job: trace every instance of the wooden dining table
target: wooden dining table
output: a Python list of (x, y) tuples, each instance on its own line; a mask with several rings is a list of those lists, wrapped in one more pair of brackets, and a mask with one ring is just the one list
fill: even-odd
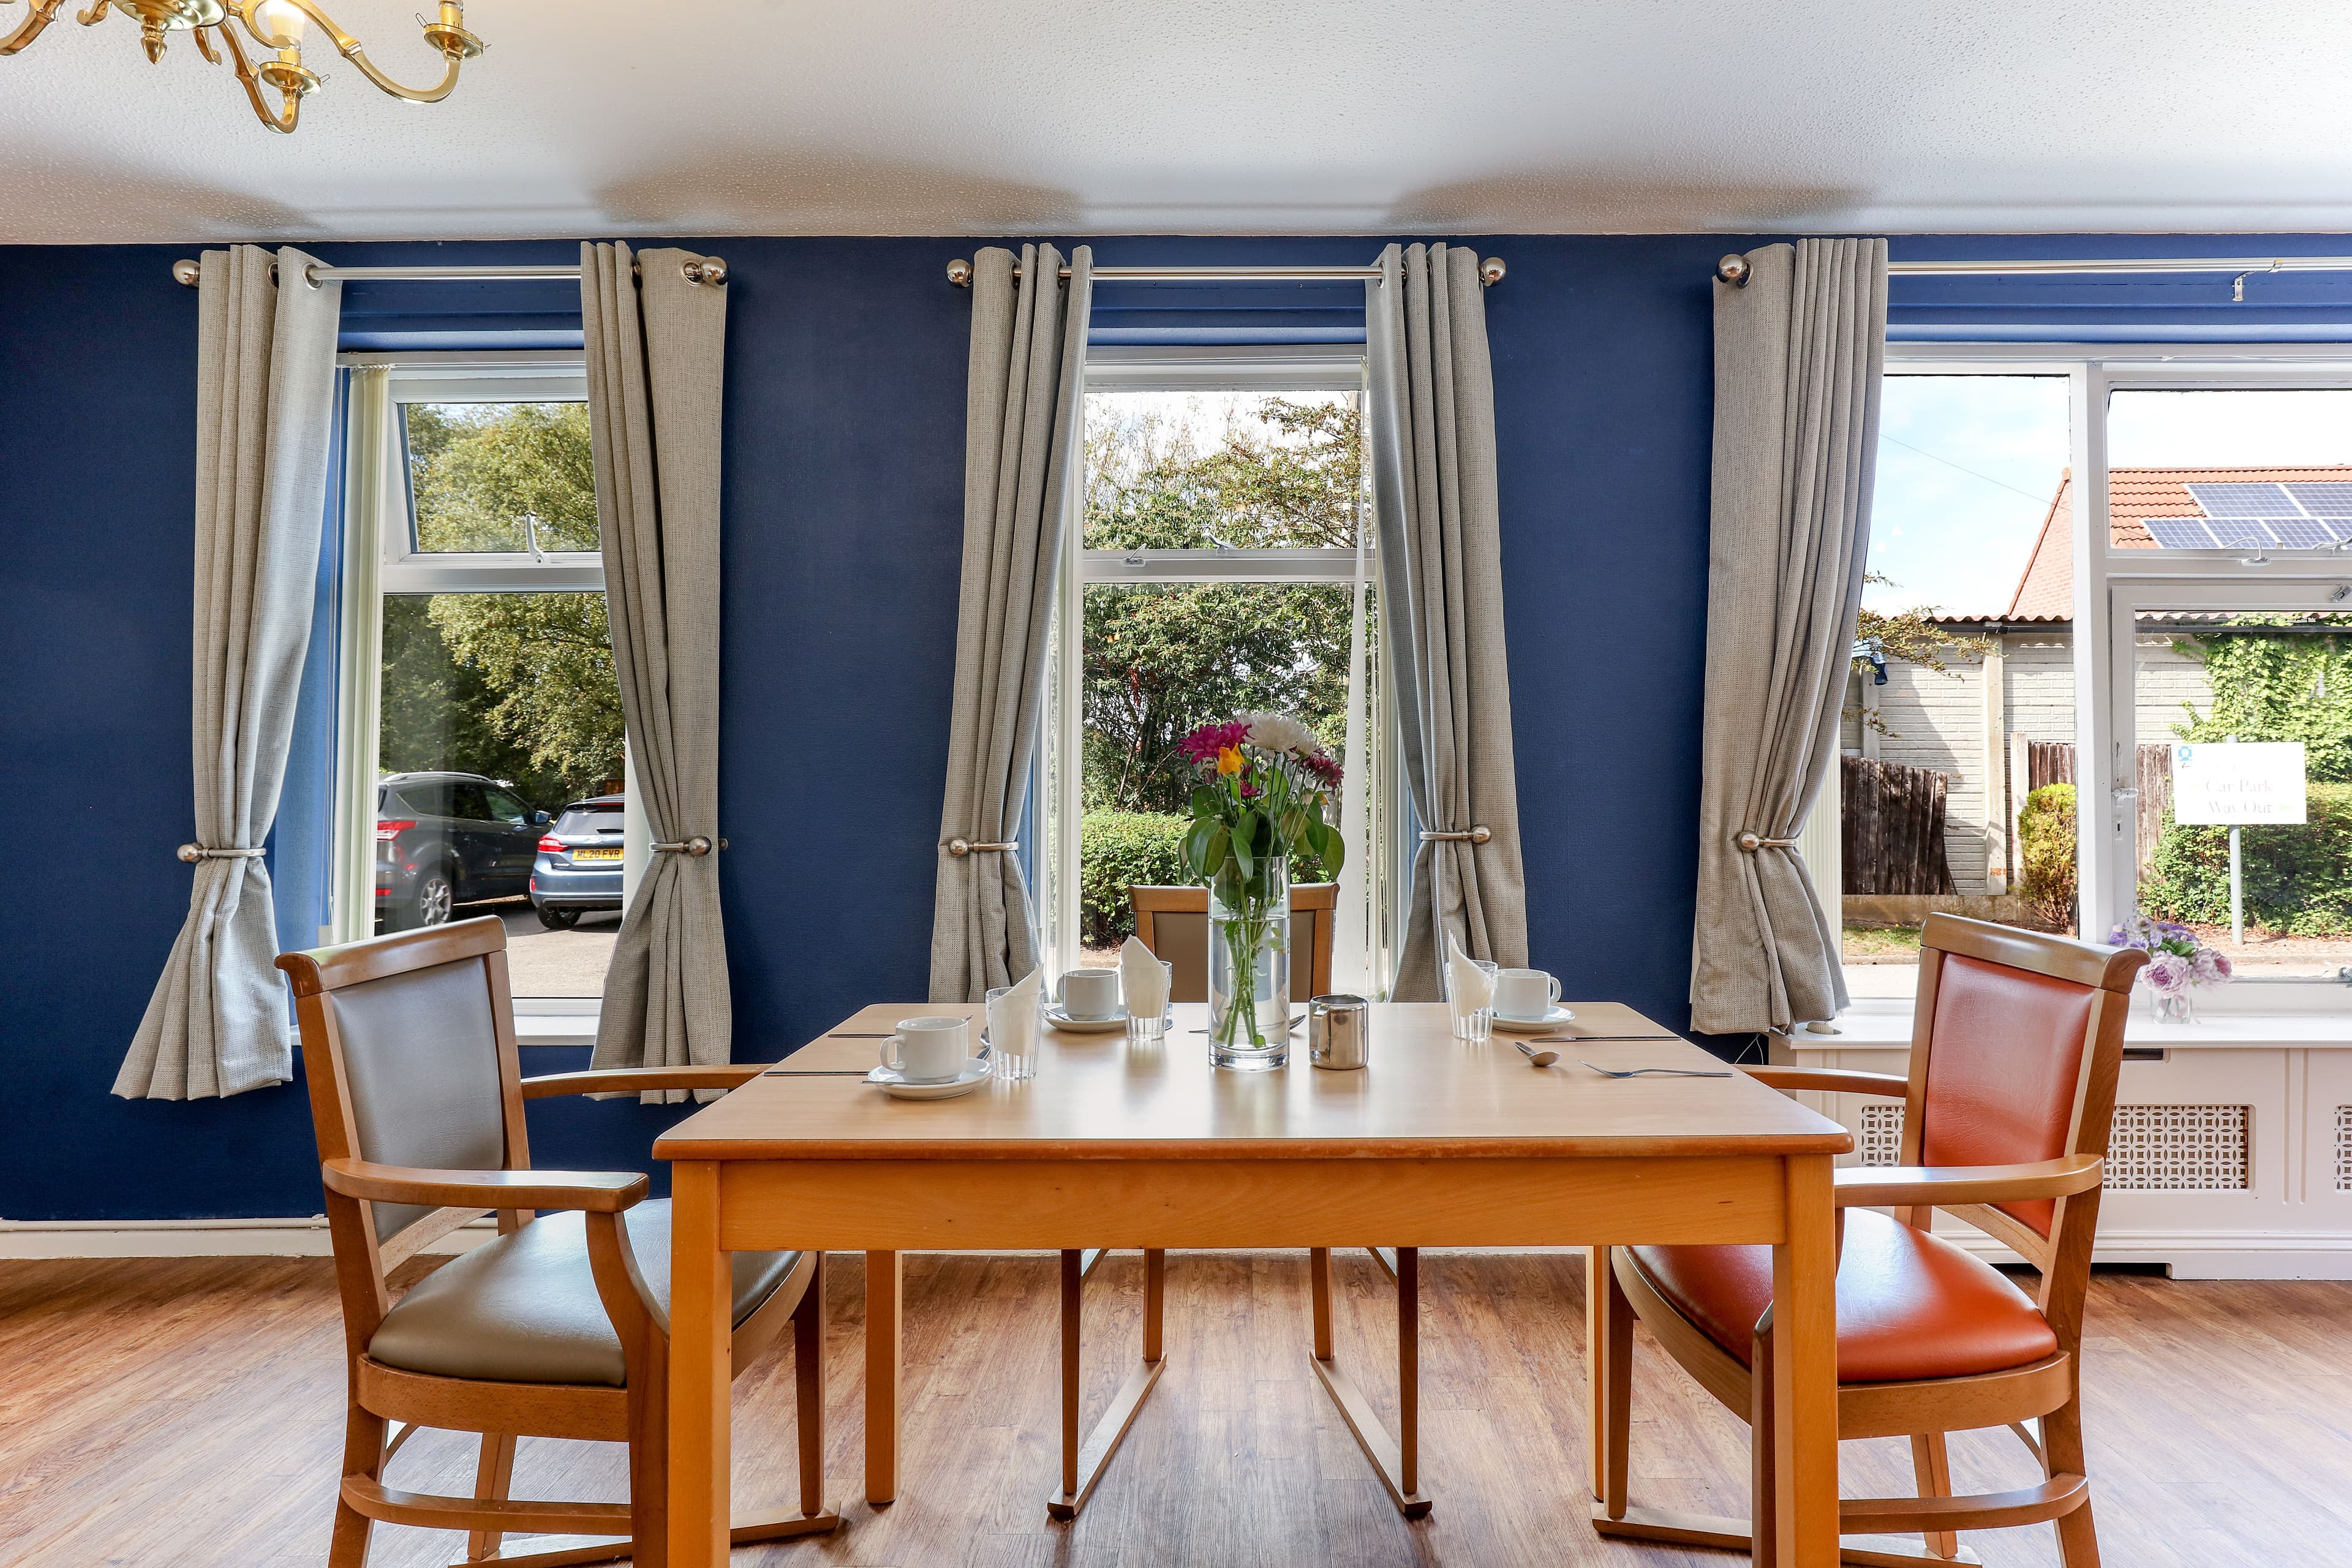
[[(1217, 1070), (1209, 1064), (1202, 1005), (1179, 1005), (1163, 1042), (1131, 1045), (1122, 1034), (1044, 1033), (1034, 1078), (929, 1102), (895, 1100), (862, 1079), (896, 1019), (919, 1014), (981, 1015), (978, 1006), (908, 1003), (870, 1005), (672, 1129), (653, 1150), (673, 1168), (667, 1521), (671, 1568), (720, 1568), (730, 1540), (730, 1253), (794, 1247), (866, 1254), (866, 1493), (878, 1506), (898, 1495), (901, 1254), (915, 1250), (1280, 1248), (1395, 1247), (1400, 1281), (1399, 1432), (1385, 1431), (1324, 1342), (1303, 1349), (1399, 1507), (1420, 1513), (1412, 1267), (1419, 1247), (1757, 1242), (1774, 1248), (1775, 1411), (1777, 1560), (1790, 1568), (1827, 1568), (1839, 1554), (1832, 1165), (1853, 1143), (1845, 1129), (1744, 1076), (1612, 1078), (1594, 1068), (1720, 1068), (1717, 1060), (1621, 1004), (1571, 1003), (1575, 1021), (1548, 1032), (1556, 1064), (1534, 1068), (1504, 1033), (1479, 1046), (1454, 1040), (1443, 1005), (1376, 1005), (1366, 1069), (1326, 1072), (1307, 1064), (1303, 1026), (1288, 1067), (1265, 1073)], [(1078, 1436), (1075, 1395), (1065, 1397), (1063, 1518), (1081, 1503), (1163, 1365), (1154, 1334), (1146, 1359), (1090, 1437)], [(1604, 1379), (1625, 1374), (1594, 1353), (1589, 1373), (1596, 1446)]]

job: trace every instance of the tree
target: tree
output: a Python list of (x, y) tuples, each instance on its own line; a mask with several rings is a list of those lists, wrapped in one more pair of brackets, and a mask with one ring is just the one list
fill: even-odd
[[(1336, 584), (1099, 584), (1086, 593), (1083, 621), (1084, 795), (1088, 811), (1181, 812), (1191, 781), (1175, 748), (1193, 727), (1250, 708), (1291, 711), (1337, 750), (1344, 736), (1352, 589)], [(1090, 412), (1083, 542), (1091, 549), (1282, 548), (1353, 546), (1363, 510), (1360, 421), (1351, 402), (1268, 398), (1256, 408), (1256, 426), (1235, 423), (1213, 449), (1200, 451), (1185, 430), (1151, 418), (1126, 419)]]
[[(1935, 606), (1924, 605), (1889, 615), (1864, 606), (1858, 611), (1856, 641), (1874, 643), (1886, 659), (1905, 662), (1958, 679), (1946, 667), (1948, 657), (1983, 658), (1994, 646), (1990, 638), (1958, 634), (1935, 620)], [(1846, 709), (1846, 716), (1858, 718), (1883, 735), (1895, 735), (1874, 710)], [(1874, 662), (1858, 657), (1852, 661), (1853, 668), (1865, 683), (1875, 679)], [(1898, 584), (1881, 574), (1865, 572), (1865, 583), (1891, 587)]]
[[(624, 729), (611, 654), (605, 600), (600, 593), (454, 594), (386, 600), (382, 757), (388, 771), (446, 768), (510, 778), (532, 803), (551, 807), (595, 791), (620, 773)], [(598, 543), (593, 459), (585, 407), (579, 404), (407, 405), (408, 450), (419, 547), (430, 552), (594, 550)]]

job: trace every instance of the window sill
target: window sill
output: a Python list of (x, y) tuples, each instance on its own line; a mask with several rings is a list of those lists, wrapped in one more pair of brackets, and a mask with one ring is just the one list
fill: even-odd
[[(2343, 999), (2328, 1011), (2204, 1011), (2195, 1025), (2158, 1024), (2137, 1000), (2125, 1029), (2126, 1045), (2143, 1048), (2272, 1048), (2310, 1047), (2352, 1047), (2352, 994), (2333, 986)], [(1834, 1024), (1834, 1035), (1801, 1030), (1790, 1039), (1792, 1048), (1808, 1051), (1876, 1050), (1909, 1046), (1914, 1009), (1910, 997), (1859, 997)]]
[(594, 1045), (601, 1012), (600, 997), (526, 997), (514, 999), (514, 1014), (517, 1042), (520, 1047), (580, 1047)]

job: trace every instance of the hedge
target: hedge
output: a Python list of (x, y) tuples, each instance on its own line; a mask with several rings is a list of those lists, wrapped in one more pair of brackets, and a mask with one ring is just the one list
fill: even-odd
[[(2244, 912), (2249, 925), (2292, 936), (2352, 935), (2352, 784), (2315, 782), (2307, 784), (2305, 825), (2252, 825), (2241, 830)], [(2159, 838), (2140, 891), (2143, 910), (2173, 921), (2221, 925), (2229, 921), (2229, 827), (2168, 824)]]
[[(1192, 880), (1182, 867), (1180, 844), (1192, 821), (1188, 815), (1097, 812), (1083, 815), (1080, 824), (1080, 890), (1082, 939), (1087, 946), (1098, 948), (1121, 942), (1135, 931), (1129, 889), (1138, 885), (1188, 885)], [(1291, 872), (1293, 884), (1321, 879), (1321, 867), (1310, 854), (1295, 857)]]
[(2072, 784), (2049, 784), (2030, 792), (2017, 817), (2021, 864), (2020, 892), (2035, 914), (2050, 930), (2071, 931), (2076, 917), (2077, 876), (2076, 790)]

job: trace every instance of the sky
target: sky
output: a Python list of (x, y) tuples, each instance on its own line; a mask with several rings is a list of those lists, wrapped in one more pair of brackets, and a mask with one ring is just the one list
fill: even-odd
[[(1870, 568), (1894, 581), (1865, 589), (1865, 604), (1886, 612), (1925, 605), (1952, 615), (1997, 615), (2007, 607), (2071, 453), (2067, 384), (2063, 377), (2005, 375), (1891, 375), (1884, 392)], [(2114, 467), (2352, 463), (2352, 391), (2300, 389), (2254, 392), (2122, 392), (2112, 395), (2108, 421), (2110, 461)]]

